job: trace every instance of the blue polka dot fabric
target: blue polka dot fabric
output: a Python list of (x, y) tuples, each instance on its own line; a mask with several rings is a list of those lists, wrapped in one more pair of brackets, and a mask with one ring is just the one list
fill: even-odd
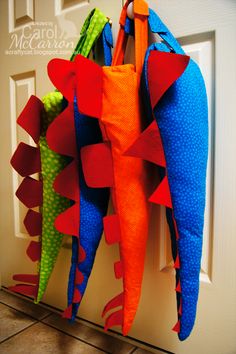
[[(173, 259), (175, 259), (178, 251), (180, 260), (180, 269), (176, 269), (176, 284), (180, 281), (181, 293), (177, 292), (177, 309), (182, 302), (182, 311), (178, 315), (180, 326), (178, 335), (180, 340), (185, 340), (190, 334), (194, 325), (199, 291), (199, 277), (201, 261), (205, 203), (206, 185), (206, 174), (208, 151), (208, 116), (207, 99), (204, 81), (198, 65), (191, 58), (188, 65), (184, 72), (167, 91), (158, 103), (153, 112), (160, 131), (167, 165), (166, 169), (171, 195), (173, 210), (167, 208), (167, 219), (171, 234)], [(148, 62), (151, 51), (161, 51), (180, 54), (185, 54), (178, 42), (154, 12), (150, 9), (149, 24), (152, 31), (159, 33), (164, 42), (152, 44), (149, 48), (146, 55), (142, 79), (142, 88), (147, 114), (150, 120), (152, 115), (148, 78)], [(174, 225), (174, 219), (176, 223), (179, 237), (178, 239)]]

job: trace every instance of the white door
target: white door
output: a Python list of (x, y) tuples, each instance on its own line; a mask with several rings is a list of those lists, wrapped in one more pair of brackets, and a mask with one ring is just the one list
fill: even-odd
[[(156, 208), (153, 212), (152, 229), (150, 233), (141, 302), (130, 336), (163, 349), (176, 353), (199, 354), (236, 354), (236, 279), (235, 275), (236, 263), (235, 251), (236, 247), (236, 166), (234, 157), (236, 150), (235, 135), (236, 129), (235, 110), (234, 105), (236, 94), (236, 2), (232, 0), (162, 0), (156, 1), (150, 0), (149, 4), (160, 16), (180, 41), (189, 55), (199, 63), (206, 82), (209, 105), (210, 145), (208, 172), (206, 217), (199, 303), (196, 325), (190, 338), (183, 343), (179, 342), (176, 335), (171, 329), (176, 322), (175, 287), (174, 274), (171, 264), (170, 245), (163, 209)], [(1, 260), (2, 285), (7, 286), (11, 284), (11, 276), (15, 273), (28, 271), (34, 266), (23, 255), (28, 243), (27, 236), (22, 225), (24, 211), (13, 194), (19, 182), (9, 165), (9, 159), (19, 140), (22, 140), (22, 132), (15, 126), (15, 120), (31, 93), (35, 93), (40, 97), (52, 89), (46, 74), (46, 65), (50, 57), (46, 55), (25, 56), (5, 54), (12, 42), (12, 34), (19, 33), (23, 25), (35, 21), (52, 22), (61, 31), (68, 28), (77, 35), (88, 11), (97, 6), (112, 18), (115, 35), (122, 1), (101, 1), (59, 0), (38, 2), (31, 0), (4, 0), (0, 2), (1, 30), (1, 88), (1, 153), (1, 233), (2, 237)], [(80, 309), (80, 317), (98, 324), (103, 324), (100, 315), (104, 304), (121, 290), (121, 282), (114, 279), (112, 266), (118, 255), (117, 248), (108, 246), (102, 241), (87, 291)], [(65, 309), (66, 299), (67, 276), (70, 263), (70, 253), (68, 240), (61, 252), (43, 301), (58, 308)], [(58, 56), (67, 58), (67, 54)], [(76, 37), (69, 40), (76, 41)]]

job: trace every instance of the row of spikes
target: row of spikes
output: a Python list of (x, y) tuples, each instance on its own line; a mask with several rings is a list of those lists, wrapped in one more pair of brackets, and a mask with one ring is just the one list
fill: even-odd
[[(52, 150), (61, 155), (66, 156), (72, 160), (57, 176), (53, 184), (54, 189), (58, 194), (71, 200), (74, 204), (56, 217), (55, 222), (55, 227), (60, 233), (73, 236), (79, 238), (80, 216), (80, 193), (79, 182), (78, 161), (78, 157), (74, 121), (74, 107), (72, 102), (69, 102), (68, 105), (63, 112), (58, 115), (48, 128), (46, 136), (48, 145)], [(84, 280), (83, 274), (78, 270), (78, 263), (84, 262), (86, 255), (84, 250), (78, 242), (78, 261), (76, 267), (74, 282), (74, 290), (72, 302), (68, 306), (63, 313), (63, 317), (70, 319), (72, 316), (73, 308), (73, 304), (78, 304), (81, 302), (82, 296), (78, 288), (83, 282)]]
[[(114, 181), (112, 159), (111, 149), (107, 141), (102, 143), (85, 146), (81, 150), (81, 159), (84, 176), (87, 185), (92, 188), (103, 188), (105, 187), (114, 188)], [(122, 292), (107, 303), (102, 313), (102, 317), (106, 316), (108, 312), (120, 306), (121, 308), (110, 314), (105, 321), (105, 331), (114, 326), (123, 325), (123, 309), (124, 293)], [(105, 240), (108, 245), (119, 244), (121, 239), (119, 218), (117, 214), (104, 216), (103, 221)], [(122, 259), (114, 263), (114, 271), (116, 279), (120, 279), (124, 277), (123, 270), (123, 264)]]
[[(128, 155), (141, 158), (155, 164), (165, 170), (165, 176), (149, 199), (150, 202), (164, 206), (168, 208), (172, 209), (172, 217), (176, 239), (176, 257), (174, 260), (174, 267), (176, 270), (176, 286), (175, 290), (179, 299), (178, 308), (178, 320), (172, 329), (179, 334), (181, 327), (182, 303), (180, 276), (179, 278), (180, 260), (178, 246), (179, 235), (176, 222), (174, 215), (166, 167), (166, 162), (163, 145), (159, 129), (154, 116), (154, 120), (148, 127), (139, 137), (126, 152), (125, 155)], [(148, 73), (150, 96), (151, 105), (153, 110), (156, 106), (164, 94), (175, 81), (182, 75), (188, 64), (189, 60), (188, 56), (181, 55), (156, 51), (152, 51), (149, 57), (148, 68)]]
[[(80, 113), (97, 118), (101, 117), (102, 103), (102, 70), (99, 66), (83, 57), (81, 55), (77, 55), (74, 62), (69, 62), (65, 60), (53, 59), (48, 66), (48, 73), (51, 80), (54, 84), (63, 94), (69, 102), (68, 106), (55, 121), (48, 131), (47, 136), (48, 144), (54, 150), (57, 144), (63, 148), (58, 152), (68, 156), (74, 157), (76, 148), (75, 131), (72, 123), (74, 94), (76, 94), (77, 101), (79, 104)], [(107, 143), (99, 143), (86, 146), (81, 149), (81, 162), (86, 183), (90, 188), (101, 188), (108, 187), (112, 188), (114, 183), (111, 150)], [(119, 243), (120, 239), (119, 217), (115, 214), (104, 217), (104, 231), (106, 240), (108, 244)], [(75, 205), (56, 220), (56, 227), (66, 234), (73, 234), (78, 230), (79, 222), (78, 218), (74, 220), (74, 224), (67, 225), (65, 230), (64, 226), (67, 222), (67, 218), (72, 221), (71, 214), (74, 214)], [(123, 324), (123, 310), (121, 309), (111, 314), (105, 321), (105, 329), (107, 330), (113, 326)], [(123, 306), (123, 292), (109, 302), (105, 307), (102, 314), (103, 317), (112, 309), (119, 306)], [(66, 195), (71, 199), (76, 200), (75, 192), (78, 179), (76, 180), (71, 178)], [(119, 278), (123, 277), (123, 269), (122, 262), (119, 261), (114, 264), (115, 276)], [(65, 313), (65, 317), (70, 316), (72, 308), (68, 308)], [(73, 172), (67, 173), (65, 170), (61, 172), (69, 177), (74, 176)], [(53, 139), (48, 135), (56, 133)], [(70, 167), (66, 167), (72, 170), (73, 161)], [(96, 79), (96, 84), (90, 85)], [(64, 132), (62, 137), (60, 131)]]
[[(41, 206), (43, 201), (43, 190), (42, 181), (29, 177), (34, 174), (41, 172), (41, 165), (40, 150), (38, 144), (40, 136), (41, 126), (41, 119), (44, 109), (43, 103), (37, 97), (32, 95), (17, 120), (18, 125), (22, 127), (33, 139), (37, 147), (36, 147), (20, 142), (16, 150), (11, 159), (11, 166), (24, 178), (17, 190), (15, 194), (22, 203), (29, 209), (23, 221), (29, 235), (32, 237), (40, 236), (42, 233), (42, 214), (32, 209), (33, 208)], [(35, 299), (37, 299), (39, 280), (39, 274), (17, 274), (13, 275), (13, 280), (20, 282), (22, 282), (8, 288), (9, 290), (26, 295), (31, 296)], [(32, 262), (40, 261), (41, 253), (41, 242), (31, 241), (26, 251), (26, 253)]]

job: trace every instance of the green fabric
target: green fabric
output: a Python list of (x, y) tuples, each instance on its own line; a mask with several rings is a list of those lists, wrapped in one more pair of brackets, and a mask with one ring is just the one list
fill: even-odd
[[(41, 259), (38, 265), (39, 279), (39, 285), (37, 298), (35, 301), (37, 304), (41, 300), (46, 289), (49, 279), (54, 267), (62, 242), (64, 235), (60, 233), (55, 229), (54, 224), (55, 218), (63, 211), (70, 207), (70, 201), (54, 192), (53, 185), (55, 178), (65, 167), (68, 163), (67, 159), (49, 149), (45, 137), (47, 129), (52, 121), (59, 115), (62, 110), (62, 101), (63, 97), (60, 92), (54, 91), (43, 97), (42, 101), (46, 112), (42, 117), (42, 129), (39, 143), (41, 158), (41, 177), (43, 181), (43, 203), (41, 210), (43, 223), (42, 227), (41, 244)], [(71, 61), (77, 53), (87, 57), (96, 41), (101, 34), (104, 27), (108, 20), (100, 10), (94, 9), (87, 17), (81, 31), (81, 36), (79, 41), (71, 58)]]
[(43, 181), (43, 204), (41, 208), (43, 223), (42, 227), (41, 246), (41, 259), (39, 263), (39, 287), (36, 302), (40, 301), (46, 289), (48, 281), (52, 271), (62, 243), (63, 235), (56, 230), (54, 226), (54, 221), (57, 215), (62, 212), (70, 206), (69, 200), (60, 196), (60, 195), (54, 192), (53, 185), (55, 178), (66, 165), (65, 159), (61, 156), (50, 150), (47, 144), (45, 135), (48, 127), (53, 120), (62, 111), (62, 101), (63, 97), (61, 93), (57, 92), (52, 92), (43, 97), (42, 101), (46, 112), (42, 117), (42, 130), (39, 142), (41, 161), (41, 177)]
[(94, 44), (100, 36), (105, 25), (108, 21), (108, 18), (98, 9), (96, 8), (90, 12), (85, 21), (81, 31), (80, 34), (81, 35), (78, 43), (72, 55), (70, 60), (73, 60), (76, 55), (79, 54), (84, 55), (82, 56), (88, 57), (89, 54)]

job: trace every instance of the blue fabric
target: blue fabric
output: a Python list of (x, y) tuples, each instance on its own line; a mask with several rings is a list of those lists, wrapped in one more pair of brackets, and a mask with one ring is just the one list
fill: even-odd
[[(173, 210), (180, 238), (177, 242), (173, 224), (172, 211), (167, 208), (167, 218), (171, 234), (173, 259), (175, 259), (178, 247), (181, 268), (176, 273), (176, 284), (180, 278), (182, 303), (182, 316), (180, 316), (181, 329), (179, 335), (180, 340), (187, 339), (194, 325), (199, 289), (199, 278), (202, 248), (202, 241), (204, 220), (205, 200), (206, 171), (208, 151), (208, 116), (206, 90), (200, 70), (194, 61), (190, 60), (188, 67), (182, 75), (164, 95), (153, 111), (159, 127), (165, 154), (167, 166), (167, 172), (173, 206)], [(142, 84), (145, 95), (147, 115), (151, 117), (150, 99), (147, 73), (148, 59), (151, 51), (156, 50), (184, 54), (183, 50), (173, 36), (163, 24), (157, 15), (150, 10), (151, 17), (150, 26), (153, 31), (157, 31), (165, 42), (151, 45), (147, 52), (143, 71)], [(177, 303), (179, 306), (180, 296), (177, 292)]]
[(112, 58), (111, 49), (113, 46), (113, 38), (110, 24), (108, 23), (107, 22), (102, 32), (102, 37), (104, 53), (104, 62), (106, 66), (110, 66), (112, 62)]
[[(74, 289), (74, 282), (76, 267), (81, 271), (84, 277), (84, 280), (82, 284), (77, 287), (82, 296), (84, 294), (94, 261), (96, 251), (100, 241), (103, 230), (103, 217), (106, 216), (109, 197), (109, 189), (105, 188), (90, 188), (86, 185), (83, 174), (81, 163), (79, 163), (80, 204), (80, 217), (79, 240), (77, 237), (73, 237), (72, 244), (72, 253), (71, 268), (69, 280), (68, 295), (68, 304), (72, 304)], [(99, 143), (102, 141), (102, 136), (99, 127), (98, 120), (83, 115), (79, 113), (75, 97), (74, 106), (74, 111), (76, 134), (78, 153), (82, 147), (87, 145)], [(79, 242), (86, 254), (85, 260), (77, 265), (78, 248)], [(72, 315), (72, 320), (74, 320), (80, 304), (73, 304)]]

